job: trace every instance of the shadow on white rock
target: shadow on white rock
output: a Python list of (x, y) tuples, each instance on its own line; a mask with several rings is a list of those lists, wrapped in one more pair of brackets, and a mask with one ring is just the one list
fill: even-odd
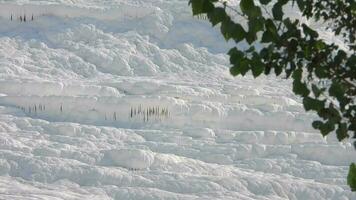
[(104, 151), (104, 156), (101, 164), (108, 166), (116, 166), (123, 167), (129, 169), (145, 169), (150, 167), (154, 161), (154, 153), (150, 151), (146, 150), (134, 149), (114, 149), (110, 150)]
[(183, 130), (184, 134), (185, 135), (190, 136), (194, 138), (213, 138), (215, 137), (215, 133), (212, 129), (206, 128), (187, 128)]

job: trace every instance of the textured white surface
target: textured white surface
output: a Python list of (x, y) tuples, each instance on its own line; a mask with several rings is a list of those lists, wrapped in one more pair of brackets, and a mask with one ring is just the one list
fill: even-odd
[[(356, 195), (349, 190), (346, 184), (348, 166), (356, 157), (351, 141), (337, 142), (334, 135), (324, 139), (310, 125), (315, 115), (305, 112), (299, 99), (291, 93), (290, 82), (272, 76), (254, 79), (250, 76), (243, 78), (232, 78), (228, 72), (228, 60), (224, 53), (229, 49), (217, 30), (212, 29), (208, 23), (192, 17), (186, 1), (116, 1), (82, 0), (10, 1), (0, 0), (0, 195), (0, 199), (118, 199), (286, 199), (332, 199), (339, 200), (356, 199)], [(130, 118), (131, 108), (167, 108), (170, 114), (150, 117), (145, 123), (141, 117)], [(16, 19), (23, 14), (34, 15), (34, 21), (22, 23)], [(12, 13), (15, 20), (9, 21)]]

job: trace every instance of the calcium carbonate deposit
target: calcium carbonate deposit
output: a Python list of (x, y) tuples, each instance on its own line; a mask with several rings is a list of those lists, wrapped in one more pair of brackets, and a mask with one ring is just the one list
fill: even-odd
[[(323, 199), (342, 200), (356, 199), (356, 193), (352, 193), (346, 183), (349, 163), (356, 162), (356, 154), (350, 140), (339, 143), (333, 134), (324, 139), (310, 124), (317, 116), (313, 113), (306, 113), (299, 98), (292, 94), (290, 81), (272, 76), (255, 79), (251, 76), (234, 78), (229, 73), (229, 64), (226, 52), (232, 44), (225, 42), (220, 33), (204, 20), (193, 17), (187, 0), (0, 0), (0, 199), (5, 200), (155, 200), (159, 199), (252, 200), (319, 200)], [(323, 38), (334, 40), (325, 32)]]

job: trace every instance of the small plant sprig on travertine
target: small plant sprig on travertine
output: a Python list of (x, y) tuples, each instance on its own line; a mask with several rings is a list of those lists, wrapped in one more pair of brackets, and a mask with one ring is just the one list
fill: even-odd
[(170, 112), (167, 107), (154, 106), (144, 107), (140, 104), (139, 106), (135, 106), (130, 108), (130, 112), (129, 115), (130, 119), (138, 118), (143, 120), (143, 122), (154, 121), (161, 121), (170, 117)]

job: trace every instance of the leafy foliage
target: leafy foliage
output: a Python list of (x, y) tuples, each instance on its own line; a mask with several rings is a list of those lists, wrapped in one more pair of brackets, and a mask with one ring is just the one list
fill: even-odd
[(349, 186), (350, 185), (352, 191), (356, 191), (356, 166), (353, 162), (350, 166), (349, 170), (349, 174), (347, 178), (347, 182)]
[[(325, 136), (332, 132), (336, 133), (337, 138), (341, 141), (353, 134), (353, 138), (356, 138), (356, 43), (356, 1), (350, 0), (327, 1), (321, 0), (241, 0), (237, 6), (229, 5), (228, 1), (218, 0), (190, 0), (194, 15), (206, 14), (213, 27), (220, 24), (220, 30), (225, 39), (235, 41), (236, 47), (232, 48), (228, 53), (232, 67), (230, 69), (231, 74), (235, 76), (240, 75), (245, 76), (250, 70), (255, 78), (263, 73), (267, 75), (274, 72), (278, 76), (282, 75), (293, 80), (293, 92), (302, 97), (304, 109), (314, 111), (319, 115), (320, 120), (314, 121), (312, 125), (315, 129), (319, 129), (322, 135)], [(343, 39), (344, 43), (348, 45), (348, 50), (342, 49), (335, 43), (327, 43), (319, 37), (319, 33), (308, 25), (297, 19), (287, 16), (282, 9), (289, 5), (295, 9), (299, 9), (305, 18), (323, 22), (334, 35)], [(249, 45), (248, 49), (242, 48), (241, 42)]]

